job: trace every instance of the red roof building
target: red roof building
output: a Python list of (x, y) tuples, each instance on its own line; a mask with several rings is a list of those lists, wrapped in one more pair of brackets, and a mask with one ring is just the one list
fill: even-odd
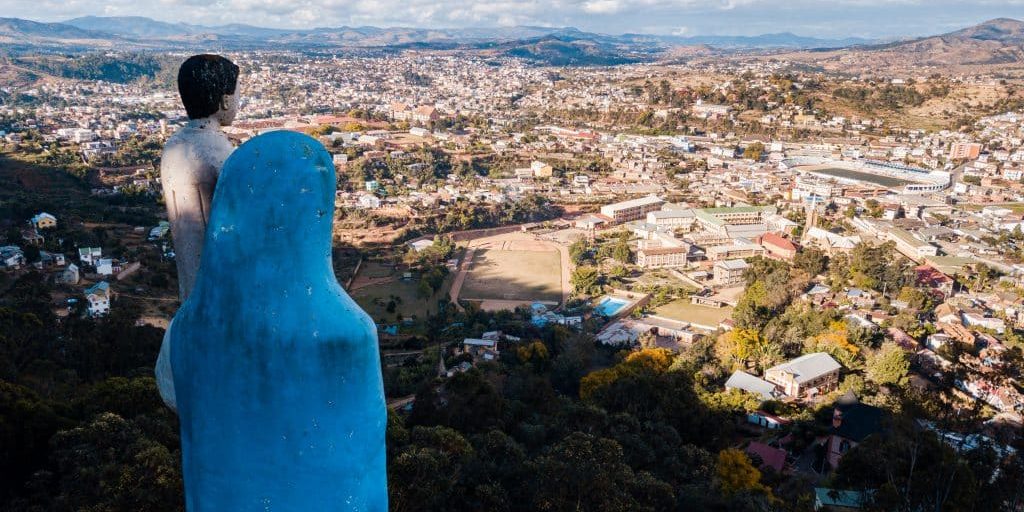
[(765, 249), (769, 256), (780, 259), (789, 260), (795, 257), (798, 248), (789, 240), (773, 233), (767, 233), (760, 238), (760, 243)]
[(914, 269), (918, 284), (919, 284), (940, 292), (945, 296), (948, 296), (952, 293), (953, 279), (949, 276), (929, 265), (920, 265)]
[(777, 472), (781, 472), (784, 468), (787, 452), (779, 448), (775, 448), (763, 443), (757, 442), (751, 442), (746, 449), (746, 453), (750, 456), (756, 455), (761, 461), (759, 468), (771, 467)]

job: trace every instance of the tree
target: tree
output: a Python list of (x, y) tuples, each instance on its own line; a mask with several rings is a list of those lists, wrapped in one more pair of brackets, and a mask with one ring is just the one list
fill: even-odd
[(904, 286), (900, 291), (898, 297), (899, 300), (907, 303), (908, 307), (919, 311), (929, 309), (931, 301), (931, 297), (927, 294), (919, 289), (909, 286)]
[(861, 348), (850, 340), (851, 334), (848, 323), (844, 320), (835, 320), (829, 326), (828, 330), (805, 340), (805, 350), (810, 351), (822, 351), (827, 352), (848, 368), (856, 367)]
[(977, 504), (986, 493), (982, 485), (989, 480), (995, 469), (995, 464), (987, 463), (974, 468), (949, 445), (942, 441), (930, 429), (922, 429), (912, 417), (895, 417), (884, 434), (870, 436), (854, 450), (850, 450), (841, 460), (833, 476), (835, 487), (840, 488), (863, 489), (877, 489), (872, 510), (901, 512), (994, 510)]
[(417, 296), (422, 299), (429, 298), (434, 292), (429, 282), (425, 279), (421, 279), (418, 283), (417, 288)]
[(656, 348), (657, 344), (657, 335), (651, 332), (644, 332), (640, 334), (638, 341), (640, 347), (645, 348)]
[(771, 490), (761, 482), (761, 472), (755, 468), (745, 453), (735, 448), (730, 448), (719, 452), (716, 465), (716, 474), (719, 486), (723, 494), (728, 497), (743, 492), (753, 492), (771, 496)]
[(596, 267), (590, 266), (581, 266), (572, 271), (571, 280), (575, 293), (588, 295), (600, 292), (601, 288), (602, 276)]
[(621, 263), (629, 263), (631, 259), (631, 252), (628, 245), (627, 241), (620, 241), (615, 244), (612, 253), (613, 258)]
[[(674, 501), (671, 489), (664, 485), (649, 485), (655, 483), (645, 478), (646, 482), (637, 482), (636, 474), (625, 461), (622, 447), (613, 440), (579, 432), (573, 432), (537, 459), (533, 480), (537, 492), (529, 509), (548, 511), (578, 510), (583, 511), (616, 510), (654, 510), (653, 505), (669, 505)], [(642, 490), (655, 491), (650, 495), (636, 491)]]
[(547, 346), (541, 340), (535, 340), (527, 344), (522, 345), (517, 348), (516, 353), (519, 361), (525, 364), (530, 363), (539, 366), (544, 365), (550, 358)]
[(880, 385), (894, 384), (903, 386), (907, 383), (910, 363), (902, 348), (891, 342), (887, 342), (876, 352), (867, 357), (866, 372), (868, 379)]
[(473, 449), (469, 442), (458, 432), (450, 428), (437, 426), (433, 427), (414, 427), (409, 434), (410, 442), (388, 465), (389, 494), (392, 510), (403, 511), (443, 510), (455, 495), (462, 468), (472, 457)]
[(168, 451), (166, 447), (147, 439), (135, 424), (111, 413), (103, 413), (86, 425), (57, 434), (53, 440), (59, 493), (55, 500), (70, 510), (162, 510), (182, 509), (183, 505), (182, 479), (178, 462), (179, 455)]
[(750, 358), (757, 346), (765, 342), (757, 331), (753, 329), (742, 328), (738, 328), (723, 333), (719, 336), (715, 346), (716, 355), (720, 361), (724, 363), (733, 362), (733, 364), (745, 362)]
[(570, 245), (569, 250), (570, 257), (575, 265), (581, 265), (588, 260), (589, 256), (590, 246), (586, 239), (582, 239), (577, 240)]
[(809, 276), (816, 276), (826, 271), (828, 267), (828, 263), (829, 259), (825, 253), (819, 249), (815, 248), (804, 248), (796, 255), (793, 261), (794, 267), (803, 271)]
[(765, 149), (763, 143), (759, 142), (755, 142), (748, 145), (744, 150), (743, 154), (743, 158), (752, 160), (756, 161), (760, 161), (764, 153)]
[(750, 329), (760, 329), (767, 323), (771, 316), (771, 310), (764, 305), (767, 301), (767, 291), (764, 285), (761, 281), (756, 281), (745, 289), (741, 295), (736, 307), (733, 312), (732, 317), (738, 327)]

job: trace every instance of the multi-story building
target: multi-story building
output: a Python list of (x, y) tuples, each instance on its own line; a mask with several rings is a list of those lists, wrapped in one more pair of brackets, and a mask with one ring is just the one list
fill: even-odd
[(749, 243), (737, 243), (707, 247), (706, 252), (708, 259), (715, 261), (746, 258), (763, 255), (766, 251), (761, 245)]
[(552, 166), (541, 161), (532, 161), (530, 169), (531, 168), (534, 177), (545, 178), (550, 178), (553, 174), (553, 168)]
[(438, 119), (438, 114), (435, 108), (431, 106), (420, 106), (415, 109), (412, 114), (412, 120), (419, 123), (426, 124)]
[(79, 259), (81, 263), (89, 265), (95, 265), (96, 261), (102, 257), (102, 250), (98, 247), (84, 247), (79, 249)]
[(834, 180), (827, 180), (811, 176), (801, 175), (796, 178), (792, 193), (793, 199), (799, 199), (811, 197), (815, 197), (825, 199), (833, 197), (839, 197), (843, 195), (844, 188), (842, 184)]
[(674, 229), (682, 229), (687, 231), (691, 230), (696, 220), (696, 218), (692, 209), (686, 209), (682, 210), (666, 210), (652, 211), (646, 214), (646, 222), (660, 227), (666, 227)]
[(692, 106), (691, 110), (694, 115), (701, 118), (710, 119), (714, 119), (723, 118), (729, 115), (732, 109), (729, 105), (712, 104), (704, 103), (700, 101)]
[(938, 247), (928, 242), (921, 240), (908, 231), (892, 226), (886, 234), (887, 239), (896, 242), (896, 248), (899, 252), (915, 261), (921, 261), (928, 256), (938, 256)]
[(841, 365), (826, 353), (820, 352), (805, 355), (768, 369), (765, 373), (765, 380), (779, 386), (787, 396), (795, 398), (818, 395), (830, 392), (838, 387)]
[(780, 259), (787, 260), (791, 260), (796, 256), (797, 250), (796, 246), (789, 240), (773, 233), (766, 233), (760, 240), (761, 245), (765, 248), (769, 256)]
[(736, 259), (734, 260), (726, 260), (717, 262), (713, 268), (714, 284), (721, 286), (731, 286), (743, 283), (743, 277), (745, 270), (750, 266), (743, 259)]
[(615, 223), (619, 223), (642, 219), (650, 212), (659, 210), (664, 203), (663, 200), (655, 196), (649, 196), (641, 198), (606, 205), (601, 207), (601, 214), (609, 218)]
[(971, 159), (975, 159), (979, 157), (981, 152), (982, 146), (980, 143), (975, 143), (955, 142), (951, 144), (949, 151), (949, 160)]
[(685, 266), (689, 260), (690, 247), (688, 245), (679, 247), (666, 247), (646, 248), (638, 250), (637, 255), (637, 264), (642, 268), (661, 268)]

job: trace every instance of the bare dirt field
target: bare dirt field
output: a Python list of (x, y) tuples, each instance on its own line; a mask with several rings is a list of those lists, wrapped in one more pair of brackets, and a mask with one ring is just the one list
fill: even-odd
[(478, 248), (475, 252), (474, 261), (461, 291), (461, 297), (469, 299), (489, 299), (522, 301), (541, 300), (558, 302), (561, 297), (559, 255), (557, 251), (546, 250), (542, 251), (534, 250), (498, 248)]
[(537, 301), (553, 304), (561, 303), (568, 278), (568, 269), (563, 267), (564, 257), (558, 246), (552, 243), (535, 239), (532, 235), (521, 233), (511, 233), (471, 241), (469, 245), (473, 256), (461, 272), (465, 276), (458, 290), (458, 298), (465, 300), (480, 300), (484, 309), (507, 309)]

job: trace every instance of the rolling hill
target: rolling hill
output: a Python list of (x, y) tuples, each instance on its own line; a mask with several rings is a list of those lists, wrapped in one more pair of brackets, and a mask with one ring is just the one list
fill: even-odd
[(863, 71), (873, 69), (912, 69), (930, 68), (938, 70), (956, 68), (1024, 68), (1024, 22), (1006, 18), (1000, 18), (987, 21), (980, 24), (944, 34), (883, 44), (855, 46), (838, 50), (818, 52), (803, 52), (790, 56), (798, 60), (812, 62), (829, 69), (838, 70)]
[(66, 51), (118, 48), (124, 50), (190, 50), (225, 51), (270, 48), (296, 49), (355, 48), (429, 49), (473, 51), (519, 57), (544, 65), (605, 65), (679, 58), (697, 47), (700, 54), (715, 57), (759, 58), (767, 53), (831, 70), (853, 72), (875, 69), (937, 69), (968, 66), (1003, 67), (1024, 67), (1024, 22), (1003, 17), (945, 34), (877, 45), (862, 39), (819, 39), (784, 33), (755, 36), (696, 36), (688, 37), (642, 34), (609, 35), (586, 32), (570, 27), (521, 26), (498, 28), (431, 29), (396, 27), (322, 27), (300, 30), (266, 28), (240, 24), (212, 26), (162, 22), (142, 17), (91, 17), (75, 18), (64, 23), (43, 23), (11, 18), (0, 18), (0, 43), (12, 52), (29, 51), (34, 48), (54, 48)]

